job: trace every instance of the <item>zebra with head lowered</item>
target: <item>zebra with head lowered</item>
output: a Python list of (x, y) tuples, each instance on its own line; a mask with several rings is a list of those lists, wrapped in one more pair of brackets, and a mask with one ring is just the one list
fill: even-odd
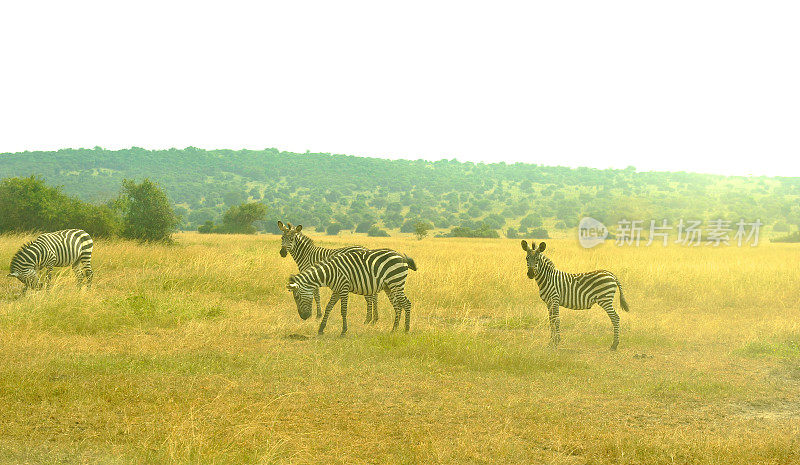
[(12, 258), (8, 277), (18, 278), (25, 286), (23, 293), (29, 288), (40, 289), (43, 285), (38, 276), (39, 270), (46, 269), (44, 281), (50, 288), (51, 274), (53, 267), (59, 267), (72, 266), (74, 272), (78, 279), (78, 286), (80, 287), (85, 276), (87, 280), (87, 286), (91, 286), (92, 279), (91, 256), (93, 248), (93, 242), (89, 234), (82, 230), (73, 229), (40, 234), (35, 240), (22, 246)]
[(629, 308), (624, 298), (621, 286), (618, 280), (610, 271), (600, 270), (584, 273), (567, 273), (556, 269), (552, 261), (542, 254), (547, 245), (542, 241), (537, 248), (532, 240), (530, 248), (526, 241), (522, 239), (521, 246), (526, 252), (527, 274), (528, 278), (535, 279), (540, 291), (540, 298), (548, 305), (551, 334), (551, 345), (557, 346), (560, 340), (559, 306), (574, 309), (587, 309), (596, 303), (604, 309), (610, 318), (613, 326), (613, 342), (610, 350), (616, 350), (619, 343), (619, 316), (613, 306), (614, 290), (619, 289), (621, 308), (627, 312)]
[(287, 288), (292, 292), (300, 317), (305, 320), (311, 316), (312, 308), (313, 290), (321, 286), (331, 287), (333, 294), (327, 306), (318, 331), (322, 335), (331, 311), (337, 301), (341, 300), (342, 329), (341, 336), (347, 332), (347, 301), (349, 293), (364, 295), (375, 295), (381, 290), (385, 291), (395, 310), (393, 332), (398, 328), (401, 311), (405, 310), (405, 330), (409, 332), (411, 303), (404, 293), (404, 288), (409, 269), (416, 271), (416, 265), (412, 259), (389, 249), (370, 250), (362, 249), (342, 252), (333, 256), (328, 260), (316, 264), (297, 275), (290, 276)]
[[(316, 246), (311, 239), (301, 233), (302, 225), (293, 227), (291, 223), (284, 224), (278, 220), (278, 227), (283, 233), (281, 243), (280, 255), (285, 258), (288, 251), (298, 266), (300, 273), (315, 264), (328, 259), (334, 255), (343, 252), (353, 250), (367, 250), (359, 246), (354, 246), (332, 249)], [(376, 323), (378, 319), (377, 302), (377, 290), (375, 295), (365, 295), (367, 307), (367, 315), (365, 323)], [(322, 317), (319, 289), (317, 288), (313, 293), (316, 309), (317, 318)]]

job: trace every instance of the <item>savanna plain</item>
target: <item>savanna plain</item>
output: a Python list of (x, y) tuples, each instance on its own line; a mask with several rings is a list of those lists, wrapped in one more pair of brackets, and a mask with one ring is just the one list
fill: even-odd
[[(413, 304), (411, 333), (390, 333), (392, 314), (386, 295), (379, 296), (380, 320), (367, 326), (364, 298), (350, 296), (348, 335), (340, 339), (341, 317), (336, 306), (323, 336), (317, 336), (317, 320), (302, 321), (285, 286), (296, 266), (290, 257), (279, 257), (279, 236), (224, 236), (181, 233), (172, 245), (146, 245), (119, 240), (95, 240), (95, 286), (78, 290), (69, 268), (58, 271), (51, 290), (20, 295), (22, 284), (9, 278), (0, 283), (0, 463), (293, 463), (446, 463), (681, 464), (800, 463), (800, 252), (798, 245), (762, 243), (756, 247), (615, 247), (611, 242), (586, 251), (573, 240), (548, 240), (547, 254), (561, 270), (577, 272), (605, 268), (619, 276), (632, 311), (621, 313), (621, 342), (618, 352), (609, 351), (612, 334), (609, 319), (598, 306), (588, 311), (561, 310), (562, 343), (558, 350), (549, 349), (547, 313), (533, 281), (526, 278), (524, 253), (516, 240), (374, 238), (350, 234), (337, 237), (311, 236), (322, 246), (353, 244), (394, 248), (414, 258), (420, 271), (410, 273), (406, 291)], [(28, 236), (0, 236), (0, 258), (7, 261)]]

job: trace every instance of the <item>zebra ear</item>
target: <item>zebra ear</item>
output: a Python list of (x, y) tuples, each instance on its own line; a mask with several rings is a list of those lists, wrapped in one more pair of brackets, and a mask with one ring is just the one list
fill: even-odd
[(295, 228), (295, 232), (300, 232), (302, 229), (302, 225), (297, 225)]
[(524, 251), (528, 251), (528, 244), (526, 240), (522, 240), (521, 242), (521, 246)]
[(538, 248), (539, 252), (543, 252), (545, 250), (546, 246), (545, 242), (541, 242)]
[(280, 230), (284, 232), (287, 230), (286, 226), (284, 225), (282, 221), (278, 221), (277, 224)]

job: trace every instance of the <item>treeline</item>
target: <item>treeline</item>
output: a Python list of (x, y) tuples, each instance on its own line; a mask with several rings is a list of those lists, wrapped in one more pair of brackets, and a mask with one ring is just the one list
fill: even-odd
[[(116, 236), (144, 241), (170, 241), (180, 221), (162, 189), (147, 178), (140, 183), (125, 179), (121, 182), (121, 190), (114, 199), (98, 206), (67, 195), (58, 187), (50, 187), (40, 178), (31, 176), (22, 178), (8, 178), (0, 181), (0, 233), (11, 232), (40, 232), (74, 228), (85, 230), (95, 237), (109, 237)], [(206, 223), (204, 232), (253, 234), (257, 231), (254, 222), (263, 220), (266, 210), (264, 204), (241, 204), (231, 208), (224, 214), (222, 225), (216, 225), (211, 222)]]
[(147, 179), (138, 184), (130, 180), (124, 180), (118, 195), (114, 200), (101, 205), (95, 205), (64, 194), (60, 188), (48, 186), (42, 179), (33, 176), (22, 178), (8, 178), (0, 181), (0, 233), (11, 232), (40, 232), (74, 228), (84, 230), (94, 237), (118, 236), (146, 241), (168, 241), (178, 223), (178, 219), (174, 213), (163, 191)]
[(223, 231), (230, 230), (225, 218), (227, 211), (244, 203), (258, 203), (266, 207), (264, 220), (253, 225), (275, 233), (278, 218), (331, 233), (346, 230), (364, 232), (389, 229), (412, 233), (417, 223), (424, 222), (451, 233), (483, 236), (541, 233), (545, 230), (573, 228), (581, 216), (591, 216), (610, 226), (622, 219), (666, 219), (674, 225), (680, 218), (707, 221), (719, 218), (756, 220), (790, 231), (800, 225), (800, 178), (733, 177), (677, 172), (638, 172), (632, 167), (625, 170), (553, 167), (519, 163), (478, 164), (453, 160), (428, 161), (388, 160), (327, 154), (299, 154), (274, 150), (204, 150), (193, 148), (152, 151), (139, 148), (112, 151), (97, 147), (93, 149), (66, 149), (53, 152), (31, 152), (0, 154), (0, 177), (40, 175), (50, 184), (63, 186), (63, 192), (100, 205), (115, 198), (124, 178), (149, 178), (163, 187), (176, 214), (181, 218), (179, 228)]

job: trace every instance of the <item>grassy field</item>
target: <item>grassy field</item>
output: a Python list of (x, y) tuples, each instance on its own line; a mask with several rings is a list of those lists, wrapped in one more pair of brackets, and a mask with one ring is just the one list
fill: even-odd
[[(341, 321), (336, 307), (324, 336), (316, 336), (317, 320), (301, 321), (285, 285), (295, 263), (278, 255), (278, 236), (207, 236), (180, 233), (174, 247), (99, 240), (95, 246), (95, 288), (77, 291), (70, 270), (59, 273), (52, 290), (19, 297), (21, 284), (8, 278), (0, 284), (0, 463), (567, 463), (800, 464), (800, 247), (790, 244), (764, 244), (754, 248), (618, 248), (609, 244), (583, 251), (574, 240), (549, 240), (547, 252), (559, 268), (572, 272), (603, 268), (615, 272), (624, 286), (631, 313), (623, 313), (620, 350), (610, 353), (611, 325), (603, 310), (562, 311), (562, 347), (549, 350), (546, 310), (525, 270), (524, 254), (516, 240), (403, 239), (350, 236), (318, 238), (322, 245), (354, 243), (394, 248), (415, 258), (420, 270), (410, 276), (406, 292), (413, 303), (411, 333), (390, 334), (391, 316), (388, 298), (380, 296), (380, 322), (366, 327), (363, 298), (351, 297), (348, 336), (338, 338)], [(0, 258), (6, 263), (25, 237), (0, 236)]]

